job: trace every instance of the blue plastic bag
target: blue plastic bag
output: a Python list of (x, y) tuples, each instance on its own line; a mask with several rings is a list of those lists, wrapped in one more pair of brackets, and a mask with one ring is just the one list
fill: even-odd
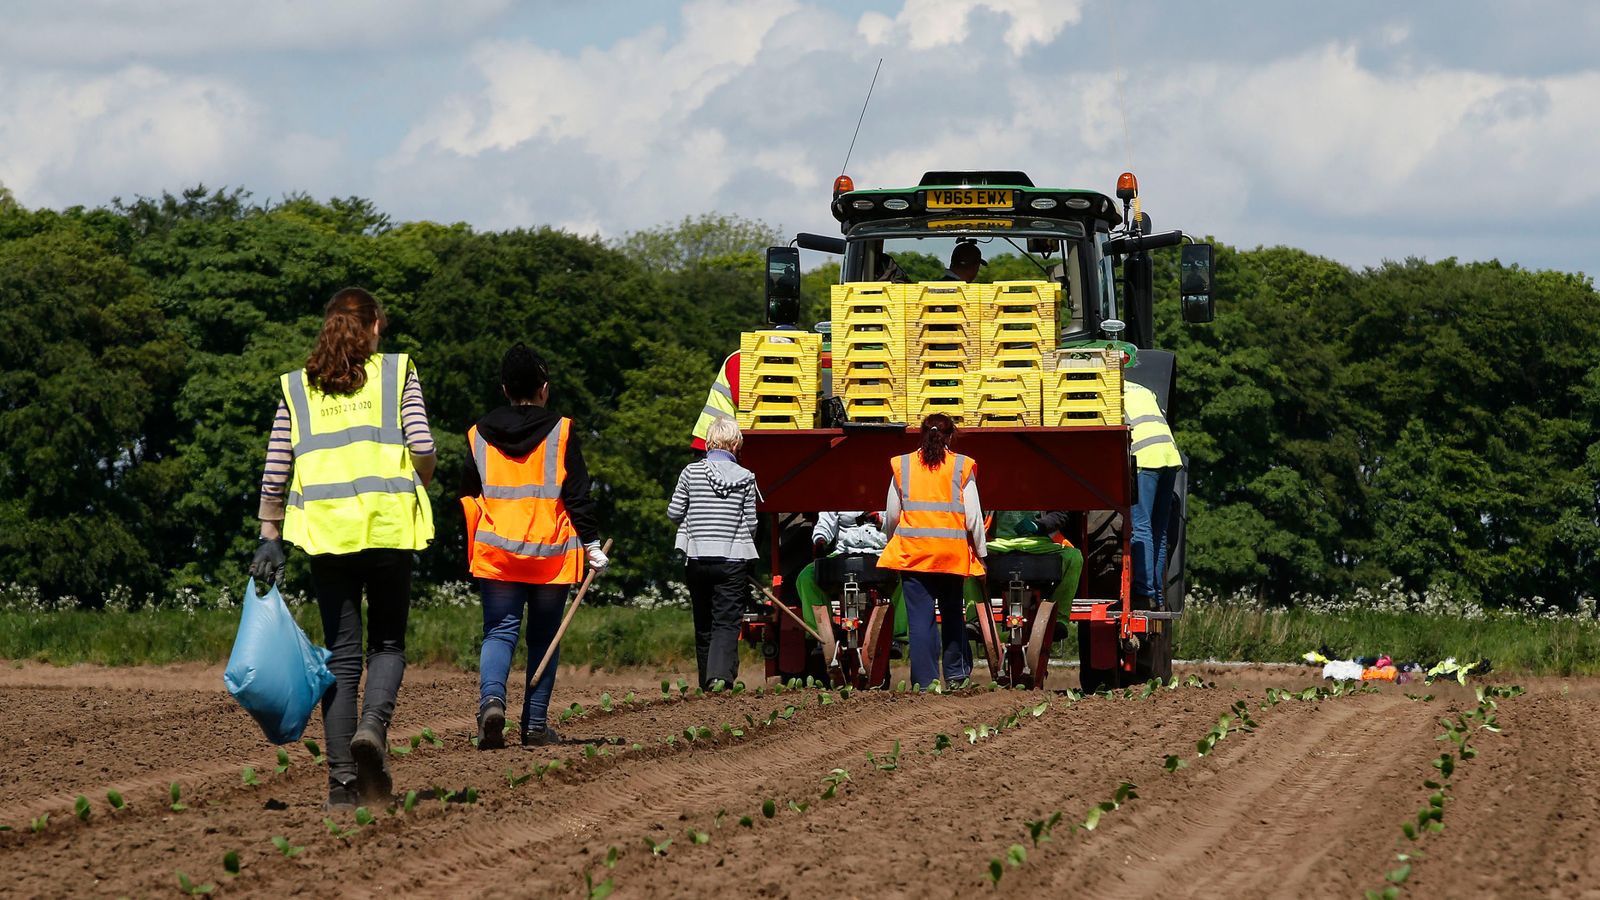
[(258, 723), (270, 741), (279, 745), (299, 740), (314, 709), (335, 679), (326, 664), (332, 652), (312, 644), (293, 618), (276, 585), (263, 597), (258, 597), (253, 578), (247, 586), (239, 628), (223, 679), (229, 692)]

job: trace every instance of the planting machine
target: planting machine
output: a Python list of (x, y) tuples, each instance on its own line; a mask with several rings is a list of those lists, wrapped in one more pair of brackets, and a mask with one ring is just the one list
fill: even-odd
[[(1118, 180), (1117, 199), (1095, 191), (1036, 187), (1022, 172), (929, 172), (916, 187), (857, 191), (846, 175), (836, 182), (832, 206), (844, 237), (800, 234), (792, 246), (768, 249), (767, 318), (778, 329), (744, 336), (739, 419), (746, 435), (742, 462), (756, 473), (770, 530), (772, 591), (765, 611), (748, 616), (743, 635), (763, 648), (769, 678), (817, 677), (861, 687), (885, 685), (897, 638), (896, 573), (880, 570), (870, 553), (817, 560), (814, 577), (831, 602), (801, 612), (793, 581), (809, 559), (811, 516), (822, 511), (881, 509), (894, 456), (915, 450), (920, 419), (941, 410), (961, 421), (955, 450), (976, 460), (984, 509), (1069, 512), (1061, 537), (1082, 551), (1086, 562), (1071, 609), (1057, 609), (1049, 597), (1062, 577), (1059, 554), (992, 554), (987, 576), (969, 592), (978, 601), (973, 633), (992, 677), (1006, 685), (1043, 686), (1053, 645), (1076, 622), (1083, 687), (1094, 690), (1171, 674), (1170, 624), (1183, 611), (1187, 482), (1181, 475), (1173, 496), (1164, 605), (1134, 609), (1129, 527), (1136, 475), (1120, 401), (1123, 377), (1152, 389), (1170, 421), (1176, 360), (1153, 344), (1153, 250), (1183, 244), (1180, 295), (1185, 322), (1212, 320), (1211, 249), (1176, 232), (1151, 233), (1131, 173)], [(833, 288), (831, 321), (799, 332), (800, 248), (840, 255), (840, 284)], [(990, 262), (1010, 266), (1011, 278), (933, 279), (956, 244), (976, 243)], [(1136, 366), (1122, 370), (1117, 339), (1139, 347)]]

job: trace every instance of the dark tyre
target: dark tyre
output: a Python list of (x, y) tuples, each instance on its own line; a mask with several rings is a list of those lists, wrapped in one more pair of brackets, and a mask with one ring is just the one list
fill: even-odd
[(1164, 587), (1164, 595), (1167, 608), (1174, 613), (1181, 613), (1184, 608), (1187, 587), (1186, 568), (1186, 542), (1188, 459), (1185, 455), (1184, 460), (1185, 468), (1179, 472), (1174, 483), (1173, 507), (1168, 526), (1167, 541), (1168, 548)]

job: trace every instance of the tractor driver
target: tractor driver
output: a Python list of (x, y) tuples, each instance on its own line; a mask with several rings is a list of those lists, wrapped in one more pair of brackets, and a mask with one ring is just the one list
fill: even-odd
[(975, 280), (981, 267), (986, 266), (987, 262), (983, 258), (981, 250), (975, 241), (965, 239), (958, 242), (952, 252), (948, 268), (940, 280), (945, 281), (959, 281), (970, 283)]

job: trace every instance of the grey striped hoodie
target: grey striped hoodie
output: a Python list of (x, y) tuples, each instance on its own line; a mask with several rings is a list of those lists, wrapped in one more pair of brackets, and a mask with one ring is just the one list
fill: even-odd
[(756, 502), (759, 494), (753, 473), (737, 464), (723, 451), (712, 451), (706, 459), (691, 463), (682, 470), (667, 510), (667, 517), (678, 526), (675, 548), (694, 558), (716, 557), (732, 559), (754, 559), (758, 556), (754, 539), (756, 524)]

